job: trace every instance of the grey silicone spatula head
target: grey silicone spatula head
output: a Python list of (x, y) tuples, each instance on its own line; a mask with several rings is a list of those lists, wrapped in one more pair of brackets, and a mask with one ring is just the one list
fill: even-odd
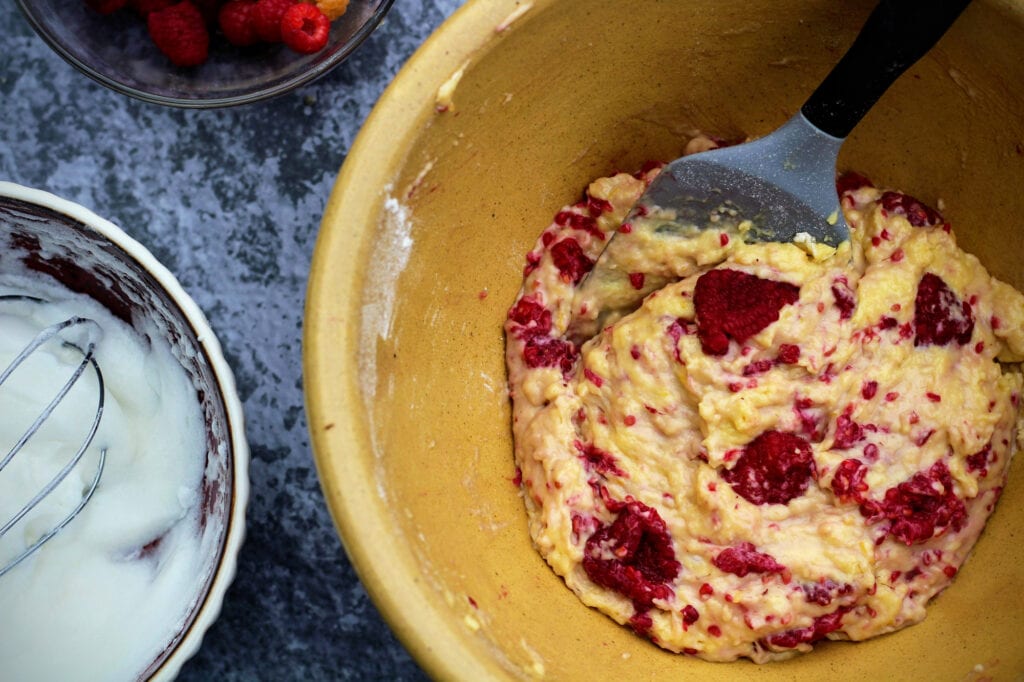
[(796, 115), (772, 134), (752, 142), (684, 157), (667, 164), (625, 219), (632, 229), (615, 234), (578, 290), (574, 309), (586, 311), (574, 321), (569, 334), (578, 343), (593, 335), (606, 323), (638, 306), (644, 296), (667, 282), (664, 276), (647, 277), (640, 288), (629, 276), (636, 249), (657, 249), (661, 241), (692, 237), (695, 231), (710, 229), (735, 232), (735, 237), (749, 241), (810, 241), (837, 246), (849, 237), (835, 187), (836, 160), (843, 140), (896, 78), (921, 57), (938, 41), (967, 5), (970, 0), (880, 0), (851, 47)]

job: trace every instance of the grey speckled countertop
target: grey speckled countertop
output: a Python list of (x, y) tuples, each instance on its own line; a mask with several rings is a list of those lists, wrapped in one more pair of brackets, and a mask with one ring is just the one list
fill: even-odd
[(458, 0), (397, 0), (383, 24), (348, 61), (317, 82), (269, 102), (222, 110), (184, 111), (145, 104), (108, 91), (74, 70), (39, 40), (11, 1), (0, 6), (0, 178), (48, 191), (82, 204), (124, 228), (172, 270), (206, 313), (235, 372), (246, 415), (252, 458), (252, 497), (248, 513), (248, 532), (235, 582), (228, 592), (221, 616), (209, 632), (199, 653), (183, 669), (180, 680), (417, 680), (425, 677), (385, 625), (348, 563), (323, 500), (311, 453), (303, 406), (301, 370), (302, 313), (308, 269), (323, 207), (354, 136), (385, 86), (421, 42), (462, 3)]

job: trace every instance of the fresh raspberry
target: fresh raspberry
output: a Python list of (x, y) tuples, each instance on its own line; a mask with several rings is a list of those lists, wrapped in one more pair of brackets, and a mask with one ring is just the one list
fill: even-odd
[(810, 445), (805, 439), (794, 434), (771, 430), (761, 434), (748, 444), (732, 468), (723, 472), (722, 476), (730, 485), (736, 493), (753, 504), (785, 504), (804, 493), (816, 471)]
[(147, 19), (149, 34), (156, 45), (176, 66), (185, 67), (196, 66), (206, 61), (208, 55), (209, 35), (201, 11), (189, 0), (184, 0), (175, 5), (150, 13)]
[(800, 288), (789, 283), (765, 279), (740, 271), (729, 269), (716, 269), (705, 273), (698, 278), (694, 293), (694, 301), (697, 317), (698, 333), (704, 353), (711, 355), (722, 355), (726, 353), (730, 338), (741, 343), (778, 319), (781, 308), (798, 300)]
[(627, 502), (612, 524), (600, 527), (586, 542), (582, 565), (589, 578), (596, 584), (615, 591), (633, 600), (637, 611), (645, 611), (651, 607), (655, 599), (668, 599), (674, 593), (667, 583), (675, 579), (682, 566), (676, 559), (667, 527), (656, 510), (636, 500)]
[(574, 284), (578, 283), (594, 267), (594, 261), (585, 255), (576, 239), (568, 238), (554, 244), (550, 250), (553, 262), (560, 272)]
[(231, 0), (221, 7), (218, 18), (218, 22), (222, 32), (227, 40), (232, 44), (238, 46), (249, 46), (259, 41), (254, 19), (255, 13), (256, 0)]
[(128, 0), (128, 5), (134, 9), (139, 15), (145, 18), (152, 12), (164, 9), (174, 4), (177, 0)]
[(855, 502), (859, 503), (863, 501), (863, 494), (869, 489), (864, 480), (867, 470), (866, 466), (859, 460), (855, 458), (849, 458), (842, 461), (837, 468), (831, 483), (831, 489), (841, 502)]
[(910, 224), (917, 227), (923, 227), (940, 225), (945, 222), (943, 217), (938, 212), (912, 196), (892, 191), (886, 191), (880, 196), (879, 203), (887, 213), (905, 216)]
[(722, 571), (743, 577), (750, 573), (785, 573), (785, 567), (777, 562), (771, 555), (757, 551), (754, 545), (748, 542), (743, 542), (735, 546), (726, 548), (713, 558), (712, 563)]
[(969, 302), (960, 300), (942, 279), (933, 273), (926, 273), (919, 282), (915, 302), (915, 311), (913, 323), (915, 334), (914, 346), (929, 345), (946, 345), (954, 341), (961, 345), (968, 344), (973, 334), (974, 324), (973, 310)]
[(317, 0), (316, 4), (319, 9), (327, 16), (329, 20), (334, 21), (343, 15), (346, 11), (349, 4), (349, 0)]
[(866, 500), (860, 506), (859, 511), (871, 524), (888, 519), (889, 525), (885, 532), (907, 545), (923, 542), (942, 533), (948, 528), (958, 531), (963, 527), (967, 516), (965, 504), (954, 492), (952, 479), (948, 468), (942, 461), (938, 461), (926, 472), (919, 472), (909, 479), (886, 491), (883, 500)]
[(852, 608), (842, 607), (832, 613), (817, 617), (810, 626), (791, 630), (769, 636), (765, 639), (769, 645), (781, 648), (793, 648), (802, 643), (812, 643), (823, 638), (840, 627), (843, 616)]
[(316, 5), (300, 3), (288, 9), (282, 18), (281, 29), (282, 40), (293, 51), (303, 54), (311, 54), (323, 49), (329, 40), (331, 21)]
[(127, 0), (86, 0), (86, 4), (93, 10), (100, 14), (107, 15), (121, 9), (127, 4)]
[(257, 0), (254, 19), (257, 33), (261, 40), (268, 42), (282, 42), (281, 27), (283, 15), (291, 6), (295, 4), (296, 0)]

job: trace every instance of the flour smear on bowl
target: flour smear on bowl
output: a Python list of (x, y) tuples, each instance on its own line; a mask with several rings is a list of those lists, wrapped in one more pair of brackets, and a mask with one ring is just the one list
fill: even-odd
[(1013, 364), (1024, 358), (1024, 295), (989, 275), (975, 258), (958, 249), (952, 228), (938, 212), (902, 192), (875, 188), (866, 178), (848, 174), (839, 187), (852, 238), (836, 249), (814, 244), (745, 243), (736, 233), (707, 231), (686, 239), (653, 239), (638, 246), (632, 285), (642, 289), (646, 276), (666, 277), (671, 283), (649, 295), (641, 306), (578, 347), (566, 336), (573, 319), (587, 312), (575, 293), (611, 234), (631, 229), (621, 221), (660, 168), (595, 180), (580, 202), (562, 209), (527, 256), (524, 285), (505, 322), (516, 462), (535, 547), (582, 601), (669, 650), (720, 662), (746, 657), (760, 663), (788, 658), (824, 639), (862, 640), (922, 621), (928, 601), (954, 580), (1000, 496), (1016, 443), (1022, 376)]

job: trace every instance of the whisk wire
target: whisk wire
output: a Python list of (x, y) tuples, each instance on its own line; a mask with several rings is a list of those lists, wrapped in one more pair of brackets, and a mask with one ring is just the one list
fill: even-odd
[[(54, 397), (22, 435), (0, 463), (0, 472), (6, 467), (14, 457), (38, 431), (77, 382), (87, 367), (91, 366), (96, 376), (98, 391), (97, 407), (86, 437), (74, 455), (46, 486), (42, 489), (9, 520), (0, 527), (0, 537), (6, 534), (45, 498), (56, 489), (79, 463), (95, 437), (103, 414), (105, 394), (102, 372), (94, 357), (95, 343), (90, 342), (84, 350), (65, 340), (64, 345), (78, 350), (84, 354), (82, 360)], [(30, 556), (77, 517), (96, 491), (105, 466), (106, 448), (100, 450), (97, 470), (90, 485), (76, 506), (57, 524), (41, 536), (31, 545), (0, 568), (0, 578)], [(82, 324), (95, 323), (91, 320), (77, 316), (49, 326), (37, 334), (0, 374), (0, 386), (4, 383), (23, 362), (42, 345), (70, 327)], [(38, 300), (24, 296), (24, 300)], [(10, 299), (16, 297), (0, 297)]]

